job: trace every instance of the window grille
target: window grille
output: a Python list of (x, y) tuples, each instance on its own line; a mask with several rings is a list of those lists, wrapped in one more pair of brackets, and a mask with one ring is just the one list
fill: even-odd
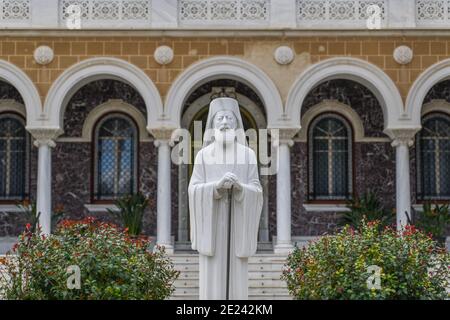
[(102, 120), (97, 126), (95, 144), (96, 148), (95, 155), (95, 185), (94, 200), (113, 200), (125, 195), (137, 192), (137, 131), (136, 127), (132, 121), (126, 117), (121, 115), (113, 115)]
[(442, 114), (432, 114), (425, 117), (423, 120), (422, 130), (420, 131), (416, 140), (418, 177), (418, 200), (450, 200), (450, 117)]
[(347, 121), (340, 116), (333, 114), (327, 114), (317, 117), (310, 126), (309, 137), (309, 200), (346, 200), (351, 198), (353, 193), (352, 180), (352, 131)]
[(0, 200), (10, 201), (11, 200), (22, 200), (27, 197), (28, 183), (28, 170), (29, 148), (29, 137), (25, 129), (24, 122), (21, 117), (11, 114), (0, 115)]

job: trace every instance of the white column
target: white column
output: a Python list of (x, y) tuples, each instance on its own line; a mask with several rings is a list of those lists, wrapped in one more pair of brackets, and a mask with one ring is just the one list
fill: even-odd
[(418, 129), (391, 129), (386, 132), (392, 138), (392, 146), (396, 148), (396, 217), (397, 229), (400, 230), (408, 224), (408, 215), (411, 219), (411, 203), (410, 180), (410, 165), (409, 148), (414, 144), (414, 137)]
[(40, 214), (39, 220), (39, 224), (41, 228), (41, 233), (47, 235), (51, 233), (52, 207), (52, 203), (51, 199), (52, 190), (51, 186), (52, 178), (51, 168), (52, 164), (51, 153), (51, 148), (55, 147), (54, 139), (60, 134), (60, 129), (46, 128), (35, 128), (33, 129), (28, 129), (35, 139), (34, 145), (38, 148), (38, 161), (37, 184), (37, 190), (36, 205), (37, 213)]
[(291, 176), (290, 153), (290, 149), (293, 145), (293, 141), (291, 139), (294, 135), (296, 131), (288, 130), (284, 130), (280, 131), (280, 140), (274, 144), (278, 146), (278, 160), (277, 183), (277, 234), (276, 243), (274, 249), (275, 253), (289, 253), (293, 248), (291, 237), (291, 198), (292, 194), (291, 189)]
[(51, 170), (51, 147), (54, 146), (44, 142), (38, 142), (37, 140), (36, 145), (38, 148), (38, 162), (37, 185), (37, 212), (40, 213), (39, 224), (40, 225), (42, 234), (47, 235), (51, 233), (51, 214), (52, 210), (51, 201), (51, 181), (52, 177)]
[(402, 139), (395, 139), (392, 144), (396, 149), (396, 215), (397, 229), (400, 230), (408, 224), (408, 216), (411, 217), (411, 207), (410, 184), (410, 165), (409, 148), (412, 144), (412, 140)]
[(170, 139), (172, 130), (151, 130), (152, 133), (155, 138), (155, 145), (158, 149), (157, 192), (157, 245), (165, 247), (166, 253), (173, 253), (174, 248), (172, 243), (171, 232), (171, 141)]

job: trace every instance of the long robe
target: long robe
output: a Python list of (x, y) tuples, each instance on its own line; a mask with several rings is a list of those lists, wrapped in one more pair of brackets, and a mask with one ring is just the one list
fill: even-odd
[[(237, 176), (243, 187), (241, 191), (233, 189), (231, 204), (230, 271), (230, 279), (229, 298), (239, 300), (248, 299), (248, 257), (255, 254), (257, 246), (257, 238), (263, 202), (262, 188), (259, 181), (256, 157), (251, 149), (239, 143), (234, 143), (234, 154), (223, 152), (223, 147), (212, 143), (197, 154), (192, 175), (189, 186), (189, 205), (190, 211), (192, 248), (199, 251), (199, 297), (203, 300), (222, 300), (226, 298), (228, 233), (229, 213), (229, 192), (217, 191), (214, 185), (228, 172), (232, 172)], [(216, 164), (225, 155), (228, 160), (225, 164)], [(228, 158), (231, 154), (232, 160)]]

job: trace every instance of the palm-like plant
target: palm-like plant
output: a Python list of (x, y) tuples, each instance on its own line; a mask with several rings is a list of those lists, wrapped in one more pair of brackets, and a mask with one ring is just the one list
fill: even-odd
[[(24, 212), (27, 217), (27, 220), (30, 225), (29, 231), (33, 233), (37, 231), (39, 227), (39, 220), (42, 213), (37, 211), (37, 206), (36, 202), (28, 200), (24, 200), (24, 201), (16, 205), (20, 210)], [(51, 230), (55, 230), (57, 225), (64, 215), (65, 214), (64, 209), (62, 205), (58, 205), (52, 213), (51, 216)]]
[(128, 234), (135, 237), (140, 235), (142, 229), (142, 225), (144, 212), (149, 202), (147, 198), (141, 193), (134, 194), (128, 195), (116, 200), (115, 205), (118, 207), (119, 211), (114, 211), (110, 209), (108, 211), (113, 214), (119, 214), (122, 221), (124, 227), (128, 230)]
[(21, 203), (16, 205), (20, 210), (24, 212), (27, 217), (27, 220), (30, 225), (30, 232), (34, 233), (37, 231), (39, 224), (39, 220), (41, 213), (37, 211), (37, 206), (35, 202), (30, 202), (29, 200), (25, 200)]
[(423, 203), (423, 212), (415, 214), (415, 225), (421, 230), (426, 233), (430, 233), (433, 235), (434, 239), (441, 243), (445, 243), (446, 230), (450, 223), (450, 212), (448, 204), (441, 204), (443, 205), (436, 204), (434, 205), (429, 202)]
[(386, 211), (383, 206), (378, 200), (373, 192), (368, 192), (363, 194), (360, 198), (356, 197), (351, 200), (347, 202), (347, 208), (349, 208), (348, 212), (343, 213), (339, 222), (341, 226), (349, 225), (356, 229), (357, 229), (361, 226), (361, 222), (362, 222), (364, 218), (367, 222), (376, 220), (380, 221), (380, 227), (383, 227), (392, 224), (394, 215)]

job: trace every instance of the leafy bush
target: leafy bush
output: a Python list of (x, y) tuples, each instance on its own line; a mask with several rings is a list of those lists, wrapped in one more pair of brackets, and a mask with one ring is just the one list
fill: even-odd
[(341, 219), (339, 223), (342, 226), (348, 225), (352, 227), (357, 229), (360, 227), (363, 220), (368, 221), (379, 221), (381, 228), (389, 225), (393, 223), (395, 218), (394, 212), (390, 212), (386, 211), (374, 193), (370, 192), (363, 194), (361, 198), (356, 197), (347, 203), (347, 207), (351, 210), (342, 214)]
[[(288, 258), (282, 277), (286, 281), (290, 292), (296, 299), (441, 299), (448, 298), (446, 291), (450, 278), (450, 254), (440, 247), (429, 237), (412, 226), (407, 226), (401, 234), (388, 226), (380, 232), (379, 222), (369, 222), (363, 221), (360, 229), (356, 231), (348, 226), (334, 236), (325, 236), (308, 246), (301, 249), (297, 248)], [(373, 285), (374, 273), (370, 270), (369, 266), (378, 266), (381, 270), (379, 274), (380, 287)]]
[[(142, 224), (144, 212), (148, 204), (148, 199), (141, 193), (135, 193), (137, 194), (128, 195), (118, 199), (115, 203), (119, 210), (119, 214), (121, 218), (122, 222), (124, 226), (128, 231), (131, 236), (136, 236), (140, 235), (142, 228)], [(110, 210), (108, 211), (113, 214), (118, 214), (114, 211)]]
[[(2, 287), (4, 296), (8, 299), (165, 299), (174, 291), (173, 282), (178, 277), (178, 272), (174, 270), (172, 264), (162, 249), (153, 253), (147, 252), (148, 242), (145, 238), (131, 239), (125, 232), (110, 224), (97, 222), (92, 218), (87, 218), (82, 221), (63, 220), (58, 226), (56, 233), (47, 237), (41, 236), (28, 230), (19, 237), (19, 242), (1, 263), (5, 270)], [(69, 289), (70, 277), (74, 274), (67, 270), (72, 266), (79, 266), (81, 285), (79, 289)]]
[(446, 230), (450, 223), (450, 218), (449, 205), (438, 205), (440, 204), (433, 205), (430, 203), (425, 203), (423, 206), (423, 212), (417, 213), (416, 214), (414, 223), (419, 229), (428, 234), (428, 233), (432, 234), (433, 238), (441, 244), (445, 243), (446, 234)]

